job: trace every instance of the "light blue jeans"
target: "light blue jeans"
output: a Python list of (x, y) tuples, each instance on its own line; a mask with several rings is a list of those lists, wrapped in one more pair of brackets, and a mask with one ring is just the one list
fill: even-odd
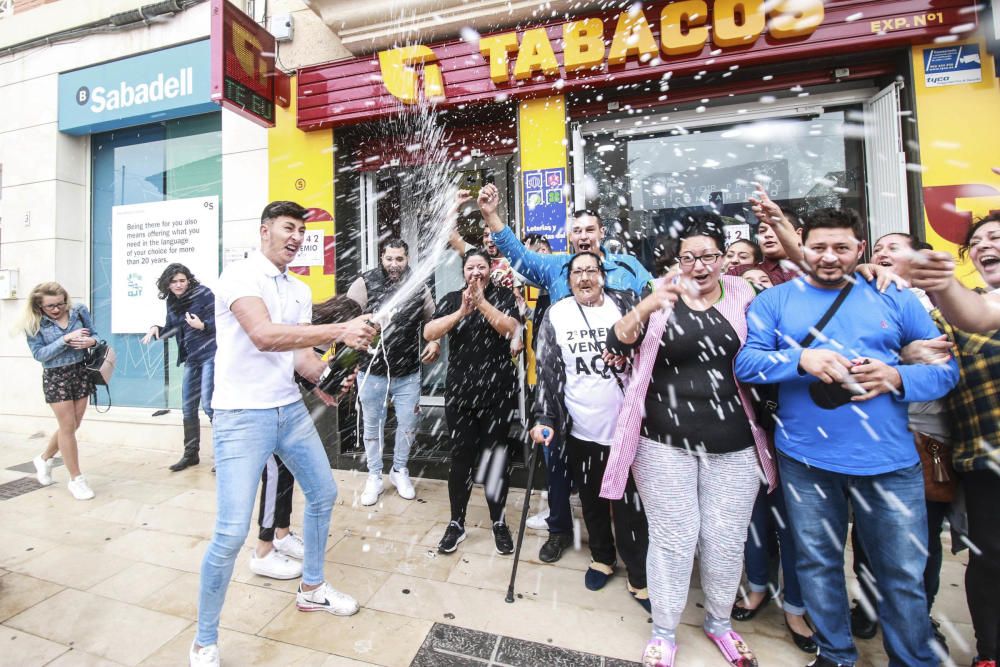
[(389, 378), (380, 375), (360, 373), (358, 377), (359, 397), (362, 407), (364, 425), (363, 436), (369, 474), (381, 474), (383, 470), (382, 454), (384, 449), (384, 427), (387, 417), (389, 396), (394, 404), (397, 423), (393, 456), (393, 468), (398, 469), (406, 467), (415, 437), (419, 414), (419, 404), (421, 389), (421, 378), (418, 372), (407, 376)]
[(217, 643), (220, 614), (235, 562), (248, 534), (261, 473), (268, 458), (274, 453), (279, 456), (301, 486), (306, 500), (303, 526), (304, 554), (302, 584), (315, 585), (324, 582), (324, 558), (332, 508), (337, 496), (337, 490), (328, 459), (309, 413), (300, 399), (291, 405), (270, 409), (215, 410), (213, 430), (217, 488), (217, 518), (213, 538), (202, 562), (196, 643), (201, 647)]

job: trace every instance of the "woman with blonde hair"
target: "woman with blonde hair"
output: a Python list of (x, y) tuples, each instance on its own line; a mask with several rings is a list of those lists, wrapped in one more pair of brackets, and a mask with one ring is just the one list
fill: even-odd
[(55, 414), (59, 426), (45, 449), (34, 461), (38, 482), (44, 486), (52, 484), (52, 469), (56, 452), (60, 452), (71, 479), (68, 484), (69, 490), (77, 500), (90, 500), (95, 495), (80, 470), (76, 432), (81, 422), (94, 387), (84, 367), (85, 350), (94, 346), (97, 342), (90, 313), (85, 305), (72, 303), (68, 293), (58, 282), (45, 282), (32, 288), (19, 328), (23, 329), (33, 357), (43, 365), (42, 383), (45, 399)]

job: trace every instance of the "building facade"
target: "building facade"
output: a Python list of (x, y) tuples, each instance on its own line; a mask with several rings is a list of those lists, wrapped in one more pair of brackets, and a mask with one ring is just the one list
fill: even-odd
[[(231, 112), (197, 106), (168, 119), (159, 110), (117, 115), (114, 127), (95, 122), (67, 125), (81, 106), (77, 77), (143, 65), (141, 58), (165, 56), (164, 78), (196, 87), (199, 56), (183, 55), (209, 38), (210, 2), (196, 2), (142, 25), (12, 51), (11, 22), (36, 14), (16, 40), (44, 38), (49, 25), (66, 31), (106, 16), (65, 17), (59, 1), (19, 13), (0, 18), (0, 86), (9, 110), (0, 122), (0, 211), (3, 221), (0, 269), (18, 269), (22, 295), (33, 284), (55, 277), (112, 329), (117, 297), (112, 298), (113, 213), (131, 205), (217, 198), (217, 232), (199, 227), (217, 257), (216, 270), (256, 245), (256, 216), (268, 199), (293, 199), (317, 211), (309, 228), (320, 251), (296, 269), (320, 300), (345, 289), (359, 272), (376, 267), (378, 243), (388, 235), (401, 235), (419, 249), (428, 212), (414, 198), (428, 159), (445, 162), (443, 171), (474, 189), (490, 181), (500, 188), (508, 223), (520, 233), (545, 233), (556, 248), (565, 247), (565, 217), (575, 209), (596, 209), (609, 224), (609, 241), (633, 252), (652, 269), (674, 216), (689, 209), (712, 208), (726, 219), (729, 238), (754, 237), (746, 197), (759, 181), (779, 203), (799, 212), (827, 205), (856, 207), (868, 222), (870, 240), (890, 231), (912, 232), (941, 249), (953, 251), (971, 217), (1000, 207), (1000, 138), (994, 129), (1000, 110), (995, 7), (967, 0), (672, 0), (610, 7), (605, 3), (410, 0), (358, 3), (341, 0), (259, 0), (239, 7), (278, 34), (277, 65), (292, 74), (290, 107), (275, 109), (274, 128), (265, 130)], [(160, 349), (139, 346), (137, 334), (124, 331), (109, 338), (126, 362), (113, 390), (113, 411), (86, 421), (83, 437), (125, 442), (137, 438), (171, 448), (179, 439), (179, 414), (150, 417), (155, 410), (177, 407), (179, 372)], [(0, 354), (11, 382), (4, 385), (0, 428), (28, 433), (52, 426), (41, 396), (38, 367), (16, 335), (4, 338)], [(446, 257), (432, 277), (436, 297), (456, 288), (461, 279), (456, 260)], [(423, 404), (430, 410), (442, 403), (443, 363), (425, 374)], [(398, 118), (423, 116), (419, 130), (440, 144), (432, 148), (407, 139)], [(0, 300), (2, 321), (10, 322), (24, 300)], [(146, 83), (148, 97), (161, 72), (148, 70), (130, 86)], [(91, 3), (132, 12), (137, 2)], [(118, 83), (118, 107), (129, 93)]]

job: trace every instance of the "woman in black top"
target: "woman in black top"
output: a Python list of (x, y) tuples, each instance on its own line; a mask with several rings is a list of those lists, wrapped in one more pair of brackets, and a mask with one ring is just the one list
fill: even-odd
[(477, 454), (481, 451), (490, 457), (490, 464), (480, 468), (488, 470), (485, 489), (498, 554), (513, 552), (513, 541), (504, 520), (504, 509), (509, 481), (509, 470), (506, 440), (515, 407), (516, 369), (510, 357), (510, 339), (517, 333), (520, 323), (513, 293), (509, 289), (494, 285), (490, 280), (490, 258), (481, 250), (471, 250), (464, 256), (463, 269), (466, 287), (445, 295), (439, 302), (433, 319), (424, 326), (425, 340), (433, 341), (449, 335), (448, 370), (446, 380), (445, 413), (452, 445), (452, 463), (449, 475), (449, 492), (451, 507), (451, 520), (438, 548), (441, 553), (451, 553), (465, 537), (464, 520), (472, 486)]

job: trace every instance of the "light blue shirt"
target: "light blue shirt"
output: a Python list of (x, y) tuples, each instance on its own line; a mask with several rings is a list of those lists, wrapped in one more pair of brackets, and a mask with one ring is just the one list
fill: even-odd
[[(553, 304), (571, 294), (565, 268), (571, 256), (565, 255), (549, 255), (528, 251), (523, 244), (507, 226), (500, 232), (493, 234), (492, 238), (497, 247), (510, 262), (513, 269), (541, 287), (548, 290)], [(654, 277), (649, 272), (635, 257), (625, 254), (612, 254), (605, 252), (603, 263), (607, 275), (606, 288), (633, 292), (639, 296)]]
[(90, 337), (99, 338), (94, 329), (92, 319), (87, 307), (81, 304), (71, 306), (67, 327), (63, 328), (47, 316), (43, 315), (41, 319), (39, 331), (36, 335), (27, 337), (27, 342), (34, 358), (42, 364), (43, 368), (63, 367), (83, 361), (87, 350), (72, 348), (66, 343), (63, 337), (72, 331), (82, 328), (90, 329)]

